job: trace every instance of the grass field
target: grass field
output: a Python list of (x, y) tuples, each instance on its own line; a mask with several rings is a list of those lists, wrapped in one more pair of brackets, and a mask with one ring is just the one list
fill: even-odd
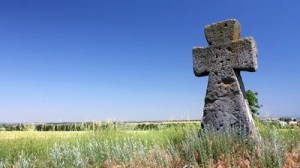
[(78, 131), (0, 131), (0, 168), (5, 167), (89, 167), (176, 167), (181, 168), (189, 165), (193, 167), (292, 167), (300, 168), (300, 129), (277, 129), (259, 124), (258, 125), (262, 139), (259, 143), (244, 136), (230, 136), (230, 134), (217, 133), (209, 133), (199, 137), (198, 133), (199, 124), (177, 123), (170, 126), (165, 126), (161, 125), (159, 129), (137, 130), (132, 125), (122, 126), (111, 125), (102, 130)]

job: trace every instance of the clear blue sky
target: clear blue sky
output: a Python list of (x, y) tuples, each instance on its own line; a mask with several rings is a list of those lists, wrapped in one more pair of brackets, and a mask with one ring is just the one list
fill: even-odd
[(296, 0), (285, 1), (261, 0), (252, 1), (230, 0), (225, 1), (215, 0), (202, 1), (198, 0), (175, 1), (171, 0), (74, 0), (26, 0), (14, 1), (0, 1), (0, 122), (40, 122), (118, 120), (158, 120), (181, 119), (201, 119), (204, 99), (207, 83), (207, 77), (197, 79), (192, 72), (192, 46), (207, 46), (203, 31), (204, 26), (213, 22), (233, 18), (238, 19), (242, 26), (242, 37), (252, 36), (256, 39), (259, 55), (259, 68), (256, 73), (242, 72), (245, 88), (259, 92), (259, 102), (265, 106), (261, 109), (262, 116), (300, 116), (300, 50), (299, 46), (300, 42), (300, 2)]

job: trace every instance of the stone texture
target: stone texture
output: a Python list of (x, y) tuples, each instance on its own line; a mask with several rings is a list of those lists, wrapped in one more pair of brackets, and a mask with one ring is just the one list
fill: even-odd
[(202, 123), (204, 128), (209, 126), (214, 128), (216, 130), (225, 130), (229, 128), (239, 128), (249, 134), (254, 136), (258, 136), (258, 133), (254, 124), (245, 93), (244, 87), (240, 73), (240, 71), (245, 71), (254, 72), (257, 68), (257, 51), (254, 39), (252, 37), (240, 38), (240, 25), (237, 20), (225, 20), (227, 21), (218, 22), (205, 27), (205, 33), (206, 39), (209, 45), (208, 47), (193, 47), (193, 66), (195, 75), (200, 77), (209, 75)]

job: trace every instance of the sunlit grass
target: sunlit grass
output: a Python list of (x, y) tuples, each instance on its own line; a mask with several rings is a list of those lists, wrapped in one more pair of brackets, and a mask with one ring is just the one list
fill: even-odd
[[(229, 167), (249, 166), (252, 167), (282, 167), (288, 164), (298, 166), (300, 159), (300, 142), (300, 129), (279, 129), (272, 127), (258, 124), (262, 140), (258, 143), (244, 136), (230, 136), (229, 134), (217, 133), (209, 133), (199, 137), (199, 124), (189, 124), (181, 125), (176, 124), (166, 127), (160, 126), (158, 130), (134, 130), (132, 126), (116, 127), (112, 125), (102, 130), (80, 131), (4, 131), (0, 132), (0, 168), (5, 167), (112, 167), (116, 166), (125, 167), (182, 167), (185, 165), (192, 165), (195, 167), (214, 167), (218, 166)], [(297, 157), (299, 157), (299, 161), (297, 163)]]

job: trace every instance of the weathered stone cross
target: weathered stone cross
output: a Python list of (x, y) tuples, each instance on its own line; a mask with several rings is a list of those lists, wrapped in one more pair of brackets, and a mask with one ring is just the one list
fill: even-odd
[(250, 37), (240, 39), (240, 25), (237, 20), (225, 20), (227, 21), (218, 22), (205, 27), (205, 31), (206, 39), (209, 45), (208, 47), (193, 47), (193, 66), (195, 75), (200, 77), (203, 76), (209, 76), (202, 123), (202, 128), (211, 127), (216, 130), (225, 130), (229, 128), (238, 128), (245, 131), (248, 134), (257, 136), (258, 134), (250, 112), (248, 102), (245, 96), (244, 86), (240, 75), (240, 71), (247, 71), (254, 72), (257, 68), (257, 51), (254, 39)]

